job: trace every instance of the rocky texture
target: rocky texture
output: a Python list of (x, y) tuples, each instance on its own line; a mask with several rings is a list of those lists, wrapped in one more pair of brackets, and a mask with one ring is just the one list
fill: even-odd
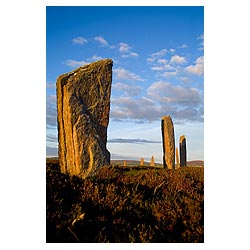
[(177, 169), (180, 168), (179, 154), (178, 149), (177, 147), (176, 150), (176, 167)]
[(183, 135), (181, 136), (180, 137), (179, 147), (180, 155), (180, 167), (188, 166), (187, 165), (187, 161), (186, 148), (186, 139), (184, 135)]
[(165, 116), (163, 117), (162, 118), (161, 126), (162, 130), (163, 146), (163, 164), (164, 168), (173, 169), (175, 168), (175, 145), (174, 128), (172, 120), (170, 116)]
[(112, 68), (113, 62), (109, 59), (105, 59), (79, 68), (71, 72), (59, 76), (57, 80), (57, 98), (58, 120), (59, 156), (60, 168), (63, 173), (66, 173), (84, 178), (92, 174), (102, 166), (110, 164), (110, 152), (106, 149), (107, 137), (107, 129), (109, 121), (110, 100), (112, 77)]
[(155, 166), (154, 157), (153, 155), (151, 158), (150, 166)]
[(141, 158), (140, 161), (140, 166), (144, 166), (144, 158)]

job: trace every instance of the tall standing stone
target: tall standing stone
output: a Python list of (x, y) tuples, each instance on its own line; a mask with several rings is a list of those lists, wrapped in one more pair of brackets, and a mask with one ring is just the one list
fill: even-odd
[(180, 167), (184, 167), (187, 166), (187, 162), (186, 164), (187, 159), (186, 146), (186, 139), (184, 135), (183, 135), (181, 136), (180, 137), (179, 147), (180, 153)]
[(110, 164), (110, 154), (106, 147), (107, 139), (107, 129), (109, 121), (110, 100), (112, 77), (112, 69), (113, 63), (111, 59), (106, 59), (84, 66), (58, 77), (57, 82), (57, 104), (58, 120), (59, 158), (60, 168), (63, 173), (66, 173), (84, 178), (92, 174), (102, 166)]
[(178, 147), (176, 149), (176, 168), (178, 169), (180, 166), (179, 156)]
[(164, 168), (173, 169), (175, 169), (175, 145), (174, 128), (172, 120), (170, 116), (163, 116), (161, 122), (162, 133), (163, 143), (163, 164)]
[(154, 157), (153, 155), (151, 158), (150, 166), (155, 166)]
[(140, 161), (140, 166), (144, 166), (144, 158), (141, 158)]

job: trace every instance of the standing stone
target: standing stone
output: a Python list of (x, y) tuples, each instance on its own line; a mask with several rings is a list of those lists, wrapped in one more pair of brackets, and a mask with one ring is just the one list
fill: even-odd
[(175, 145), (174, 128), (172, 120), (170, 116), (165, 116), (163, 117), (162, 118), (161, 126), (162, 130), (163, 146), (163, 164), (164, 168), (173, 169), (175, 169)]
[(81, 67), (68, 73), (59, 76), (57, 80), (57, 104), (58, 120), (59, 158), (60, 168), (63, 173), (66, 173), (84, 178), (92, 174), (101, 167), (110, 164), (110, 154), (106, 147), (107, 139), (107, 129), (109, 121), (110, 100), (112, 77), (112, 69), (113, 63), (111, 59), (106, 59), (87, 65)]
[(141, 158), (140, 161), (140, 166), (144, 166), (144, 158)]
[(176, 167), (177, 169), (180, 168), (179, 155), (178, 148), (176, 148)]
[(179, 148), (180, 152), (180, 167), (184, 167), (187, 166), (186, 159), (187, 159), (186, 152), (186, 139), (184, 135), (180, 136)]
[(150, 166), (155, 166), (154, 157), (153, 155), (151, 158)]
[(127, 165), (127, 161), (125, 159), (124, 162), (123, 166), (126, 167)]

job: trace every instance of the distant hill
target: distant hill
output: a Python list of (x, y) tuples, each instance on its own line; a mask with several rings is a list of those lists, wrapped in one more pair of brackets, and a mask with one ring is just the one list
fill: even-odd
[(187, 162), (187, 166), (199, 166), (204, 167), (204, 161), (200, 160), (192, 160), (194, 161), (189, 161)]
[[(140, 163), (140, 161), (133, 160), (111, 160), (111, 165), (123, 165), (125, 161), (127, 162), (127, 166), (133, 166), (137, 165), (137, 167)], [(204, 161), (200, 160), (192, 160), (187, 162), (187, 166), (199, 166), (204, 167)], [(150, 164), (150, 162), (146, 162), (145, 160), (144, 164), (145, 166), (149, 166)], [(154, 165), (159, 167), (163, 165), (160, 163), (154, 163), (156, 164)]]
[[(197, 166), (204, 167), (204, 161), (200, 160), (192, 160), (187, 162), (187, 166)], [(136, 166), (140, 165), (140, 161), (132, 160), (126, 160), (127, 163), (127, 166)], [(51, 158), (46, 158), (46, 162), (48, 163), (52, 163), (54, 164), (58, 163), (58, 157), (49, 157)], [(111, 160), (111, 165), (117, 165), (121, 166), (125, 164), (124, 163), (125, 160)], [(155, 166), (160, 167), (162, 167), (162, 164), (160, 163), (155, 163)], [(144, 164), (145, 166), (149, 166), (150, 164), (150, 162), (146, 162), (145, 160)]]
[[(136, 166), (140, 165), (140, 161), (132, 160), (111, 160), (111, 165), (117, 165), (121, 166), (124, 165), (124, 161), (128, 162), (127, 163), (127, 166)], [(150, 162), (148, 162), (144, 161), (144, 166), (149, 166), (150, 164)], [(159, 167), (163, 165), (160, 163), (154, 163), (156, 164), (154, 165)]]

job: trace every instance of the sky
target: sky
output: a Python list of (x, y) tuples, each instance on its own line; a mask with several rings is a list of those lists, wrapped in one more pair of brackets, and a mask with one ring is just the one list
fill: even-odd
[(185, 134), (187, 143), (187, 160), (204, 160), (204, 7), (89, 7), (58, 7), (46, 6), (46, 156), (56, 156), (58, 144), (57, 130), (56, 95), (56, 80), (58, 76), (83, 65), (102, 59), (109, 58), (113, 59), (113, 75), (111, 95), (110, 118), (108, 129), (108, 140), (107, 147), (111, 154), (111, 159), (129, 159), (138, 160), (143, 157), (147, 162), (153, 154), (156, 162), (162, 162), (162, 151), (161, 116), (171, 115), (174, 124), (176, 148), (179, 144), (179, 137)]

